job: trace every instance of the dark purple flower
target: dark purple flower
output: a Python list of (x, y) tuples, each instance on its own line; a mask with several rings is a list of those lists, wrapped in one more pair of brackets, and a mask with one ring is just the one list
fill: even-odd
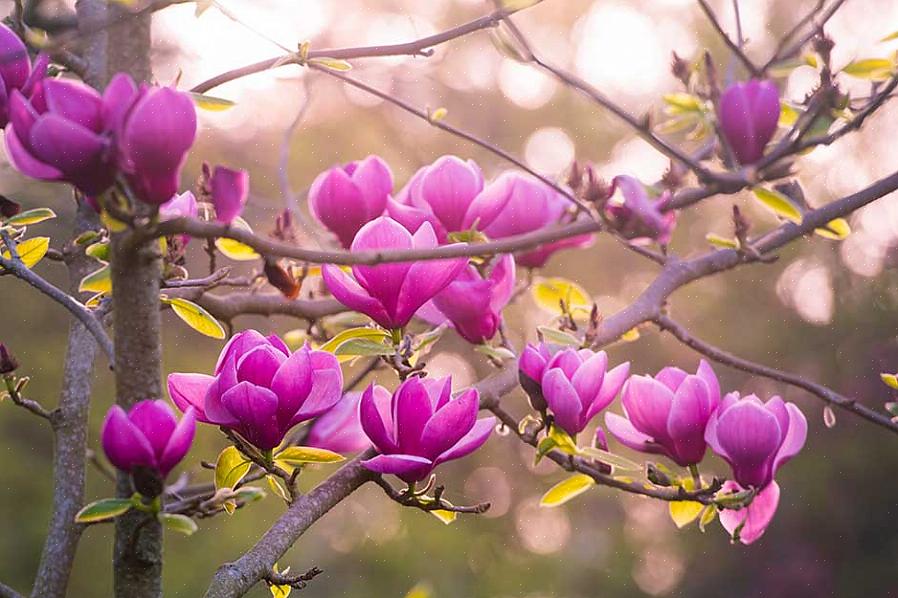
[(18, 89), (26, 98), (32, 95), (46, 75), (49, 59), (48, 55), (41, 53), (37, 58), (32, 68), (31, 61), (26, 47), (20, 38), (7, 26), (0, 24), (0, 128), (5, 127), (9, 121), (9, 102), (13, 91)]
[(780, 113), (779, 93), (773, 81), (752, 79), (747, 82), (731, 84), (722, 94), (719, 101), (718, 120), (723, 134), (738, 160), (742, 164), (753, 164), (763, 156), (765, 147), (777, 130)]
[(362, 463), (368, 469), (379, 473), (396, 475), (408, 483), (413, 483), (427, 478), (436, 466), (444, 462), (464, 457), (484, 444), (496, 424), (494, 416), (477, 420), (479, 405), (479, 393), (473, 387), (453, 398), (451, 392), (451, 378), (427, 379), (412, 377), (401, 384), (392, 395), (376, 392), (373, 384), (364, 392), (360, 406), (360, 416), (363, 429), (375, 447), (381, 454)]
[(118, 405), (111, 407), (106, 416), (101, 433), (101, 444), (108, 459), (118, 469), (131, 473), (137, 468), (145, 468), (158, 474), (163, 479), (186, 455), (192, 443), (195, 431), (195, 417), (193, 408), (187, 408), (179, 423), (168, 403), (160, 400), (146, 400), (137, 403), (127, 413)]

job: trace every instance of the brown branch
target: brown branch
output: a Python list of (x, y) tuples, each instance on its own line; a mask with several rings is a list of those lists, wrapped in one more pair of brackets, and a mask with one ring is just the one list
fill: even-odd
[(199, 287), (184, 289), (170, 289), (165, 292), (169, 297), (180, 297), (196, 302), (218, 319), (228, 322), (239, 316), (246, 315), (259, 315), (263, 316), (284, 315), (312, 321), (346, 311), (345, 307), (334, 299), (291, 300), (278, 293), (260, 293), (238, 292), (223, 294), (209, 293)]
[(742, 49), (723, 29), (721, 24), (706, 0), (698, 0), (699, 5), (715, 30), (719, 35), (735, 57), (741, 62), (753, 77), (757, 77), (761, 74), (761, 70), (749, 59)]
[[(806, 44), (823, 29), (824, 25), (829, 21), (847, 0), (835, 0), (824, 12), (818, 20), (813, 19), (822, 7), (822, 0), (791, 30), (787, 34), (781, 41), (771, 57), (761, 68), (761, 72), (766, 72), (773, 64), (792, 57), (799, 53)], [(792, 45), (787, 47), (788, 41), (798, 33), (805, 25), (814, 20), (814, 28)]]
[(415, 508), (427, 512), (438, 510), (464, 514), (482, 514), (488, 511), (490, 506), (488, 502), (467, 506), (451, 505), (442, 498), (446, 487), (440, 486), (436, 487), (433, 497), (422, 496), (410, 491), (409, 489), (397, 490), (382, 476), (375, 476), (373, 480), (384, 492), (390, 499), (403, 506)]
[(663, 314), (654, 319), (660, 330), (669, 332), (682, 343), (696, 351), (722, 364), (747, 372), (800, 388), (830, 404), (834, 405), (898, 434), (898, 423), (892, 421), (889, 416), (871, 409), (820, 384), (807, 380), (799, 375), (779, 370), (741, 358), (714, 346), (691, 335), (687, 329), (666, 315)]
[(187, 218), (176, 218), (161, 223), (143, 236), (167, 236), (177, 234), (188, 234), (193, 237), (204, 238), (228, 238), (236, 240), (251, 247), (261, 254), (267, 256), (287, 257), (311, 263), (351, 265), (356, 264), (375, 264), (430, 259), (441, 259), (459, 257), (486, 256), (529, 250), (551, 242), (600, 231), (602, 226), (593, 220), (581, 220), (565, 225), (559, 225), (532, 232), (483, 243), (437, 247), (432, 249), (390, 250), (355, 252), (339, 250), (312, 250), (262, 237), (246, 230), (219, 223)]
[(265, 576), (264, 581), (270, 585), (284, 586), (287, 585), (294, 589), (301, 590), (307, 587), (309, 581), (324, 572), (316, 567), (314, 567), (302, 574), (296, 575), (281, 573), (270, 572)]
[(23, 397), (20, 392), (16, 387), (16, 382), (14, 377), (8, 374), (3, 376), (7, 390), (8, 395), (11, 401), (16, 405), (23, 408), (31, 413), (48, 421), (51, 421), (52, 413), (43, 407), (39, 402)]

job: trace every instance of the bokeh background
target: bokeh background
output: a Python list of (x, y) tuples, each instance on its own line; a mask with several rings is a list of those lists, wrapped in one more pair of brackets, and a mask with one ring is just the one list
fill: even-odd
[[(425, 513), (402, 509), (371, 487), (358, 492), (313, 527), (280, 562), (298, 571), (317, 565), (326, 571), (300, 594), (320, 598), (402, 597), (417, 584), (436, 598), (567, 598), (643, 596), (740, 597), (898, 596), (894, 565), (898, 560), (898, 443), (886, 432), (838, 411), (834, 428), (824, 427), (821, 401), (793, 389), (717, 366), (724, 387), (798, 402), (811, 423), (807, 447), (778, 477), (784, 493), (776, 519), (763, 539), (750, 547), (732, 546), (716, 522), (702, 535), (695, 526), (677, 531), (663, 504), (598, 488), (556, 510), (538, 509), (539, 496), (564, 476), (551, 465), (532, 467), (533, 455), (514, 439), (496, 436), (475, 456), (439, 469), (453, 502), (491, 501), (491, 512), (444, 526)], [(812, 377), (876, 409), (890, 398), (877, 373), (898, 370), (898, 275), (898, 199), (893, 194), (851, 217), (853, 235), (841, 244), (815, 237), (787, 247), (773, 265), (747, 267), (685, 287), (672, 297), (671, 312), (696, 334), (740, 355)], [(185, 173), (184, 188), (192, 186), (202, 160), (248, 168), (253, 181), (247, 219), (262, 232), (286, 203), (277, 174), (286, 132), (302, 106), (309, 105), (289, 142), (288, 178), (303, 211), (306, 187), (326, 167), (377, 152), (389, 160), (399, 185), (417, 168), (447, 152), (477, 159), (489, 177), (508, 167), (494, 156), (326, 77), (291, 66), (233, 82), (213, 92), (238, 103), (226, 112), (202, 112), (199, 139)], [(353, 75), (422, 107), (448, 109), (447, 121), (504, 147), (549, 176), (559, 175), (573, 159), (594, 161), (604, 176), (626, 173), (655, 181), (667, 166), (665, 159), (598, 107), (531, 68), (502, 56), (484, 31), (438, 48), (433, 57), (354, 60)], [(169, 8), (156, 15), (154, 56), (157, 80), (190, 86), (220, 72), (283, 52), (271, 40), (290, 48), (307, 39), (316, 48), (388, 43), (429, 35), (492, 10), (483, 0), (220, 0), (245, 22), (238, 24), (213, 7), (196, 19), (192, 3)], [(741, 74), (692, 0), (548, 0), (516, 18), (545, 56), (582, 76), (635, 114), (660, 113), (662, 93), (678, 90), (669, 72), (670, 52), (693, 58), (708, 47), (726, 78)], [(9, 403), (0, 405), (0, 578), (18, 588), (28, 588), (40, 554), (51, 495), (51, 437), (44, 424)], [(67, 318), (62, 309), (10, 277), (0, 280), (0, 338), (20, 357), (30, 396), (52, 406), (59, 391)], [(217, 566), (247, 550), (284, 508), (271, 496), (234, 515), (205, 520), (193, 538), (166, 535), (164, 583), (168, 596), (199, 597)], [(863, 186), (898, 167), (898, 111), (887, 106), (856, 135), (803, 157), (798, 176), (812, 205), (820, 205)], [(556, 254), (542, 274), (566, 276), (586, 287), (607, 315), (622, 307), (650, 283), (658, 268), (604, 238), (590, 249)], [(835, 41), (835, 66), (898, 49), (876, 41), (898, 28), (898, 4), (891, 0), (849, 1), (826, 29)], [(705, 233), (729, 234), (728, 214), (734, 202), (747, 211), (758, 231), (776, 227), (776, 219), (743, 194), (710, 199), (681, 218), (671, 249), (684, 256), (705, 250)], [(742, 0), (742, 19), (750, 56), (766, 59), (780, 35), (814, 3), (794, 0)], [(69, 595), (104, 596), (111, 594), (111, 526), (94, 526), (84, 534)], [(0, 192), (30, 207), (52, 205), (61, 218), (39, 226), (61, 246), (74, 205), (63, 188), (26, 181), (1, 160)], [(610, 347), (611, 361), (632, 360), (634, 373), (648, 373), (670, 363), (693, 370), (699, 358), (672, 339), (646, 327), (638, 341)], [(222, 343), (197, 335), (167, 312), (164, 333), (164, 372), (210, 370)], [(429, 364), (434, 375), (453, 374), (457, 386), (472, 383), (492, 367), (450, 332), (438, 344)], [(513, 341), (533, 340), (536, 327), (550, 318), (526, 294), (506, 312)], [(197, 462), (213, 459), (225, 442), (215, 429), (201, 427), (188, 469), (199, 481), (212, 477)], [(92, 406), (92, 444), (96, 446), (100, 419), (114, 398), (111, 376), (99, 365)], [(780, 81), (785, 96), (799, 101), (814, 83), (814, 71), (804, 66)], [(303, 325), (297, 320), (241, 318), (234, 324), (282, 333)], [(113, 488), (95, 470), (89, 470), (88, 500), (110, 495)], [(734, 30), (731, 0), (712, 2), (727, 30)], [(37, 270), (63, 285), (63, 268), (46, 261)], [(518, 392), (504, 401), (520, 417), (528, 408)], [(846, 79), (842, 85), (857, 96), (868, 93), (866, 85)], [(200, 246), (190, 247), (197, 272), (206, 266)], [(708, 459), (705, 471), (726, 473), (723, 462)], [(250, 595), (269, 595), (260, 585)]]

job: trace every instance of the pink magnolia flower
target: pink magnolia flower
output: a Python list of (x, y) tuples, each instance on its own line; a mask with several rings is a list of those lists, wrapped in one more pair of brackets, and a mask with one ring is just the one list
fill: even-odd
[[(497, 239), (532, 232), (561, 223), (571, 204), (566, 198), (540, 181), (518, 172), (505, 172), (488, 185), (481, 195), (480, 201), (486, 205), (498, 206), (495, 216), (478, 227), (490, 238)], [(585, 247), (591, 244), (593, 237), (587, 234), (549, 243), (516, 255), (517, 264), (529, 268), (543, 267), (551, 255), (562, 249), (568, 248)]]
[[(177, 194), (167, 202), (159, 206), (159, 216), (160, 220), (168, 220), (181, 217), (197, 218), (198, 213), (198, 204), (196, 198), (192, 192), (187, 191), (181, 194)], [(179, 235), (182, 244), (186, 246), (190, 239), (189, 235)]]
[(308, 200), (312, 214), (323, 226), (335, 234), (344, 248), (349, 248), (356, 234), (365, 224), (384, 213), (388, 198), (393, 189), (393, 177), (390, 168), (380, 157), (372, 155), (361, 161), (353, 162), (324, 171), (316, 177), (309, 191)]
[(502, 321), (502, 310), (508, 303), (514, 290), (515, 280), (515, 269), (514, 258), (510, 255), (502, 255), (494, 262), (485, 279), (474, 266), (469, 265), (442, 291), (433, 298), (433, 306), (451, 322), (456, 331), (466, 340), (474, 344), (481, 344), (495, 335)]
[(247, 330), (232, 337), (220, 354), (213, 376), (189, 373), (175, 373), (168, 376), (168, 388), (172, 399), (181, 410), (195, 409), (199, 421), (218, 425), (234, 430), (250, 443), (263, 450), (271, 450), (281, 443), (289, 429), (301, 422), (317, 417), (332, 408), (342, 397), (342, 373), (335, 357), (327, 352), (311, 350), (307, 345), (292, 353), (277, 336), (265, 337), (255, 330)]
[(611, 193), (619, 188), (623, 196), (623, 203), (607, 202), (606, 213), (617, 224), (617, 229), (625, 238), (644, 243), (654, 240), (661, 244), (669, 243), (676, 221), (676, 214), (673, 210), (663, 211), (672, 198), (671, 192), (665, 190), (660, 197), (654, 200), (650, 198), (644, 185), (638, 179), (621, 174), (613, 179)]
[[(554, 417), (555, 424), (574, 437), (584, 429), (593, 417), (609, 405), (623, 386), (629, 372), (629, 361), (607, 371), (608, 360), (605, 351), (594, 352), (588, 349), (577, 350), (572, 348), (567, 348), (560, 351), (550, 358), (544, 367), (540, 383), (542, 395)], [(537, 368), (535, 364), (543, 355), (531, 350), (525, 366), (533, 373)]]
[[(466, 257), (440, 260), (423, 260), (412, 263), (405, 262), (382, 264), (371, 266), (356, 265), (351, 268), (352, 277), (335, 265), (325, 265), (322, 269), (324, 282), (336, 299), (349, 308), (366, 314), (383, 327), (389, 329), (400, 329), (406, 326), (417, 310), (450, 284), (467, 264)], [(420, 249), (437, 247), (437, 239), (429, 223), (425, 223), (412, 235), (400, 224), (388, 217), (380, 217), (368, 223), (360, 229), (351, 246), (353, 252), (389, 249)]]
[(381, 454), (362, 463), (369, 470), (384, 474), (394, 474), (410, 484), (425, 479), (441, 463), (466, 456), (484, 444), (496, 424), (494, 416), (477, 420), (479, 405), (479, 393), (473, 387), (453, 398), (451, 394), (451, 377), (440, 379), (424, 379), (413, 377), (402, 383), (392, 395), (375, 392), (373, 384), (364, 392), (360, 406), (361, 425), (368, 437)]
[(691, 375), (678, 368), (668, 367), (661, 370), (654, 378), (650, 376), (632, 376), (623, 387), (622, 402), (626, 418), (610, 412), (605, 415), (606, 426), (613, 436), (624, 445), (641, 452), (663, 454), (682, 466), (697, 464), (703, 459), (706, 450), (705, 431), (707, 423), (720, 402), (720, 390), (717, 378), (711, 367), (702, 359), (695, 375)]
[(413, 233), (425, 222), (430, 223), (440, 241), (445, 243), (448, 233), (468, 230), (474, 227), (482, 231), (502, 209), (507, 198), (481, 195), (484, 183), (482, 173), (478, 165), (471, 160), (465, 161), (455, 156), (447, 155), (439, 158), (432, 164), (419, 169), (405, 187), (387, 205), (388, 214)]
[(777, 129), (780, 112), (779, 93), (773, 81), (753, 79), (747, 82), (731, 84), (721, 95), (718, 110), (718, 120), (724, 136), (740, 164), (753, 164), (762, 158), (765, 148)]
[(5, 127), (9, 121), (9, 100), (14, 90), (20, 91), (26, 98), (30, 97), (38, 87), (46, 75), (49, 59), (48, 55), (42, 53), (38, 55), (33, 67), (26, 47), (18, 35), (5, 25), (0, 24), (0, 128)]
[[(719, 511), (720, 522), (733, 538), (738, 530), (738, 537), (740, 542), (747, 545), (753, 543), (761, 537), (772, 520), (777, 509), (780, 497), (780, 489), (776, 481), (771, 481), (765, 488), (758, 492), (748, 506), (738, 510), (730, 509), (723, 509)], [(721, 489), (721, 493), (729, 493), (740, 492), (744, 490), (739, 484), (733, 481), (726, 481)]]
[(802, 412), (792, 403), (786, 403), (777, 395), (764, 403), (753, 394), (740, 399), (739, 392), (732, 392), (725, 396), (719, 407), (709, 420), (705, 433), (705, 440), (712, 450), (729, 463), (733, 471), (735, 480), (741, 487), (762, 489), (772, 482), (778, 469), (801, 450), (807, 437), (807, 421)]
[(216, 220), (223, 223), (230, 223), (242, 213), (249, 195), (249, 173), (245, 170), (237, 170), (217, 165), (212, 171), (208, 184), (212, 202), (215, 209)]
[(195, 414), (193, 408), (187, 408), (179, 423), (168, 404), (160, 400), (147, 400), (136, 403), (127, 413), (118, 404), (111, 407), (107, 413), (101, 431), (101, 444), (108, 459), (116, 468), (129, 473), (140, 467), (153, 471), (163, 478), (184, 458), (192, 443), (195, 431)]
[[(362, 427), (359, 415), (359, 407), (363, 392), (348, 392), (336, 405), (313, 421), (307, 437), (302, 443), (306, 446), (317, 447), (340, 453), (350, 453), (359, 452), (369, 447), (371, 444)], [(390, 394), (388, 390), (381, 386), (375, 385), (373, 393), (385, 396), (388, 402)]]

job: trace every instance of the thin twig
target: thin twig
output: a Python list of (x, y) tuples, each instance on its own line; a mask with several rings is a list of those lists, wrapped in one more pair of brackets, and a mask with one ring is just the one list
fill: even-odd
[[(721, 24), (706, 0), (698, 0), (700, 7), (716, 31), (733, 54), (744, 66), (748, 70), (752, 77), (758, 77), (761, 73), (761, 69), (754, 64), (743, 51), (741, 41), (735, 42), (724, 30)], [(737, 26), (738, 35), (738, 39), (742, 40), (741, 26)], [(738, 19), (738, 5), (736, 5), (736, 13)]]

